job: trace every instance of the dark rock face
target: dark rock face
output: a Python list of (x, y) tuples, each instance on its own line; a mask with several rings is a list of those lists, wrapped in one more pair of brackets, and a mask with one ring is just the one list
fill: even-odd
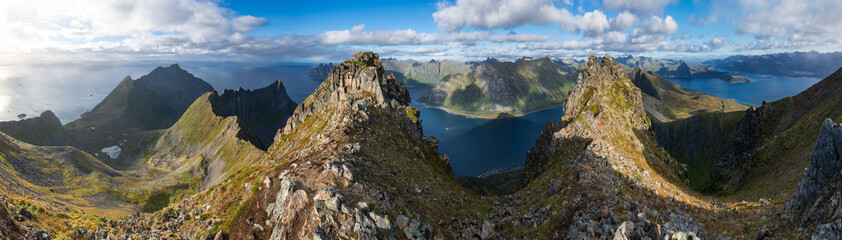
[(829, 197), (828, 195), (838, 192), (837, 188), (829, 189), (823, 189), (827, 183), (831, 183), (835, 180), (840, 180), (842, 165), (842, 132), (842, 124), (834, 124), (831, 119), (826, 119), (823, 124), (816, 141), (816, 147), (810, 160), (810, 164), (797, 189), (795, 199), (797, 205), (804, 206), (812, 205), (817, 199)]
[(552, 158), (557, 148), (556, 144), (553, 140), (553, 134), (560, 128), (553, 121), (549, 121), (541, 131), (538, 138), (527, 153), (524, 168), (524, 173), (521, 179), (521, 187), (524, 187), (544, 171), (547, 165), (547, 161)]
[(312, 69), (308, 75), (309, 78), (318, 79), (324, 79), (328, 77), (330, 73), (334, 66), (334, 65), (335, 64), (331, 63), (326, 64), (320, 63), (320, 64)]
[(641, 89), (642, 92), (647, 94), (657, 99), (661, 99), (660, 95), (652, 82), (653, 80), (648, 78), (650, 77), (640, 68), (636, 68), (632, 74), (631, 80), (637, 87)]
[(0, 202), (0, 236), (10, 239), (24, 239), (25, 233), (12, 218), (7, 209), (6, 208), (6, 202)]
[(286, 125), (287, 120), (294, 110), (297, 104), (290, 99), (282, 82), (278, 80), (268, 86), (260, 89), (252, 90), (242, 90), (244, 89), (230, 90), (226, 89), (217, 97), (212, 96), (211, 100), (216, 114), (224, 117), (233, 116), (237, 116), (238, 123), (243, 126), (256, 135), (259, 139), (258, 147), (264, 149), (268, 148), (279, 129)]
[(0, 131), (18, 140), (35, 145), (48, 146), (57, 146), (72, 145), (73, 139), (70, 135), (64, 128), (59, 120), (50, 110), (44, 112), (38, 117), (18, 121), (0, 122)]

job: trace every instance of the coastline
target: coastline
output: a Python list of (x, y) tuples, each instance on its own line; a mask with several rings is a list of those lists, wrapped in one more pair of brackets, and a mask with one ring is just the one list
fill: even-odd
[(414, 102), (427, 108), (437, 109), (442, 110), (451, 114), (457, 115), (473, 119), (488, 119), (486, 120), (496, 119), (515, 118), (525, 116), (537, 112), (557, 108), (563, 106), (563, 102), (555, 106), (536, 109), (522, 114), (510, 114), (506, 116), (502, 117), (499, 116), (499, 112), (498, 115), (478, 115), (463, 113), (450, 109), (445, 108), (440, 106), (434, 106), (418, 101)]
[(510, 168), (502, 168), (489, 171), (479, 175), (475, 178), (483, 178), (494, 175), (504, 173), (516, 171), (521, 171), (523, 168), (523, 166), (518, 166), (520, 167)]

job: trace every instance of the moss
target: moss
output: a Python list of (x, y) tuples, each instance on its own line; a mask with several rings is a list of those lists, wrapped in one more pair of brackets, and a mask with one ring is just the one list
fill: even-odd
[(418, 116), (420, 115), (420, 111), (418, 109), (411, 107), (407, 107), (405, 108), (407, 116), (414, 122), (418, 122)]

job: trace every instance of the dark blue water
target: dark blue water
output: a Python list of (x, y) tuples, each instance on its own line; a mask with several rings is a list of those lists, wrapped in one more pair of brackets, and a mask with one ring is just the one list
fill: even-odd
[(731, 99), (743, 104), (759, 106), (765, 101), (772, 102), (780, 99), (798, 94), (821, 80), (820, 78), (804, 77), (792, 77), (761, 75), (743, 75), (743, 76), (757, 80), (756, 82), (748, 83), (731, 84), (718, 79), (708, 78), (687, 79), (681, 78), (666, 78), (671, 82), (678, 84), (685, 88), (696, 90), (711, 95), (727, 99)]

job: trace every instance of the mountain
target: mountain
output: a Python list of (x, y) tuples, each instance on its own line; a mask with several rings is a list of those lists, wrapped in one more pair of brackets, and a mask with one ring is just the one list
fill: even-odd
[(213, 87), (206, 82), (196, 77), (174, 64), (168, 67), (158, 67), (148, 74), (136, 80), (127, 77), (122, 80), (108, 96), (91, 110), (82, 114), (81, 118), (69, 123), (65, 127), (78, 142), (76, 146), (90, 153), (95, 153), (106, 147), (116, 146), (130, 139), (144, 138), (140, 136), (127, 137), (141, 131), (164, 129), (171, 127), (196, 98), (207, 92), (213, 91)]
[(617, 62), (633, 69), (639, 68), (645, 71), (657, 72), (661, 69), (680, 64), (678, 61), (672, 60), (667, 60), (661, 59), (657, 60), (653, 58), (647, 57), (643, 57), (639, 56), (635, 57), (631, 55), (615, 58)]
[[(842, 70), (838, 70), (823, 80), (797, 95), (769, 103), (764, 103), (761, 107), (746, 109), (745, 116), (736, 124), (727, 154), (717, 161), (711, 177), (713, 181), (706, 191), (726, 193), (735, 191), (756, 194), (766, 191), (792, 191), (808, 162), (809, 157), (814, 147), (814, 141), (821, 127), (822, 121), (827, 118), (836, 119), (842, 117), (842, 103), (837, 96), (842, 96)], [(771, 182), (784, 183), (784, 187), (771, 189), (762, 186)]]
[(564, 103), (564, 114), (558, 124), (548, 123), (527, 155), (522, 182), (523, 188), (508, 199), (532, 199), (519, 207), (538, 207), (545, 206), (549, 209), (562, 209), (551, 219), (559, 219), (539, 231), (546, 231), (547, 235), (570, 239), (599, 239), (603, 238), (626, 239), (670, 239), (676, 237), (683, 239), (688, 236), (707, 238), (704, 226), (693, 218), (693, 212), (679, 207), (697, 200), (684, 186), (687, 170), (658, 146), (649, 128), (651, 123), (644, 107), (642, 93), (627, 76), (621, 65), (608, 56), (603, 57), (601, 63), (592, 55), (588, 61), (584, 72), (579, 75), (576, 85)]
[(503, 62), (491, 65), (481, 65), (468, 73), (449, 75), (443, 79), (428, 93), (422, 97), (418, 101), (426, 105), (444, 109), (453, 113), (482, 118), (492, 118), (504, 116), (520, 116), (539, 110), (559, 106), (567, 96), (567, 92), (575, 85), (573, 73), (577, 71), (576, 67), (558, 64), (547, 57), (536, 59), (520, 59), (514, 62)]
[(382, 59), (382, 61), (387, 72), (396, 76), (396, 80), (412, 86), (419, 85), (435, 86), (441, 79), (450, 74), (465, 73), (472, 69), (472, 65), (465, 63), (446, 60), (444, 61), (438, 61), (432, 60), (428, 62), (420, 62), (413, 60)]
[[(683, 88), (664, 79), (655, 73), (635, 69), (631, 75), (631, 80), (641, 91), (643, 95), (643, 103), (649, 117), (652, 121), (650, 129), (655, 132), (658, 144), (666, 150), (679, 162), (687, 165), (690, 186), (696, 189), (702, 188), (707, 182), (712, 166), (712, 159), (723, 156), (725, 147), (731, 139), (733, 128), (749, 107), (732, 101), (715, 97), (696, 91)], [(718, 144), (696, 144), (700, 142)]]
[(328, 77), (328, 75), (334, 66), (333, 63), (326, 64), (320, 63), (320, 64), (312, 69), (308, 75), (309, 78), (316, 79), (324, 79)]
[(253, 90), (245, 90), (241, 89), (231, 90), (226, 89), (219, 95), (218, 104), (214, 105), (214, 110), (220, 117), (237, 116), (237, 120), (250, 131), (257, 135), (259, 141), (256, 145), (265, 150), (273, 141), (279, 129), (284, 127), (288, 118), (296, 108), (297, 104), (290, 99), (282, 82), (278, 80), (268, 86), (260, 89)]
[(16, 121), (0, 122), (0, 131), (12, 137), (21, 141), (36, 145), (47, 146), (59, 146), (72, 145), (74, 141), (73, 137), (69, 133), (62, 125), (60, 121), (52, 111), (47, 110), (37, 117)]
[(666, 80), (662, 77), (652, 72), (645, 72), (638, 68), (633, 71), (630, 77), (635, 86), (641, 89), (644, 96), (643, 102), (649, 116), (654, 120), (661, 122), (667, 122), (682, 119), (703, 113), (712, 112), (726, 112), (743, 111), (749, 107), (738, 103), (732, 100), (728, 100), (715, 97), (693, 90), (683, 88)]
[(809, 52), (799, 52), (768, 54), (750, 56), (738, 55), (716, 60), (710, 60), (702, 63), (715, 68), (732, 70), (752, 74), (760, 74), (790, 76), (798, 76), (825, 77), (836, 71), (840, 66), (839, 59), (842, 59), (842, 52), (835, 52), (821, 53), (814, 51)]
[(691, 67), (684, 61), (678, 61), (680, 62), (676, 65), (664, 67), (657, 71), (658, 74), (666, 77), (677, 78), (714, 78), (722, 80), (732, 84), (739, 83), (745, 83), (754, 82), (756, 80), (740, 76), (737, 73), (723, 72), (711, 70), (705, 68)]

